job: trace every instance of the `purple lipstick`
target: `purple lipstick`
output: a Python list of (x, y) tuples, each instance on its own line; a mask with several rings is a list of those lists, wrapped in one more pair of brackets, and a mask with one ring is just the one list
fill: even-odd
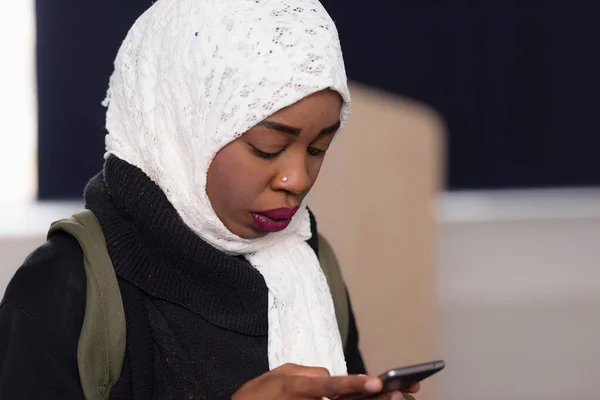
[(297, 211), (298, 207), (293, 208), (282, 208), (252, 213), (251, 214), (254, 223), (260, 231), (267, 233), (282, 231), (289, 225), (293, 217)]

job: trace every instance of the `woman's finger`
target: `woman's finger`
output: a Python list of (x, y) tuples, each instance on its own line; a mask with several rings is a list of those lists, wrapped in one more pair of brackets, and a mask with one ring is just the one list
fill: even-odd
[(296, 364), (289, 363), (281, 366), (271, 371), (271, 373), (282, 375), (292, 375), (315, 376), (330, 376), (329, 372), (326, 368), (320, 367), (309, 367)]
[(405, 392), (410, 393), (417, 393), (420, 389), (420, 384), (418, 383), (416, 383), (406, 390), (405, 391)]
[(394, 391), (396, 392), (392, 392), (384, 393), (374, 397), (369, 397), (369, 400), (403, 400), (407, 399), (414, 400), (412, 396), (398, 392)]
[(382, 383), (380, 379), (375, 377), (359, 376), (342, 376), (314, 377), (298, 375), (289, 381), (290, 391), (298, 396), (303, 396), (319, 398), (323, 397), (332, 398), (336, 398), (343, 395), (352, 394), (366, 394), (371, 395), (378, 392), (382, 389)]

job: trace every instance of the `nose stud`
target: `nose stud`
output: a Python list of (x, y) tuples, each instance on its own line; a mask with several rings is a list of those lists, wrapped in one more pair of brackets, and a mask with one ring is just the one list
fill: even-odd
[(282, 181), (285, 182), (289, 181), (288, 180), (288, 177), (284, 176), (283, 178), (282, 176)]

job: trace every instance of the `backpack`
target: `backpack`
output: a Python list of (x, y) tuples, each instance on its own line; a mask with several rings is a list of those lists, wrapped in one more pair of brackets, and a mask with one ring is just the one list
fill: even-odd
[[(116, 274), (108, 253), (104, 236), (96, 216), (90, 210), (84, 210), (64, 219), (52, 223), (48, 234), (48, 238), (58, 231), (66, 232), (76, 238), (82, 250), (86, 279), (86, 302), (85, 313), (77, 351), (77, 357), (80, 379), (86, 400), (109, 400), (111, 388), (120, 378), (125, 351), (126, 339), (126, 325), (124, 309)], [(320, 234), (318, 240), (318, 255), (320, 264), (326, 277), (333, 299), (336, 317), (344, 347), (348, 336), (349, 310), (346, 289), (335, 253), (326, 239)]]

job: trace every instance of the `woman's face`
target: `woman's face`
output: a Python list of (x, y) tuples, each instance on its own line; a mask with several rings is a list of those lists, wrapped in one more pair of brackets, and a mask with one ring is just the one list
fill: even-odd
[(332, 139), (339, 127), (342, 100), (337, 92), (326, 90), (309, 96), (269, 117), (226, 146), (217, 153), (208, 171), (206, 190), (214, 211), (229, 231), (243, 238), (251, 239), (264, 236), (270, 232), (282, 230), (288, 225), (293, 214), (315, 182)]

